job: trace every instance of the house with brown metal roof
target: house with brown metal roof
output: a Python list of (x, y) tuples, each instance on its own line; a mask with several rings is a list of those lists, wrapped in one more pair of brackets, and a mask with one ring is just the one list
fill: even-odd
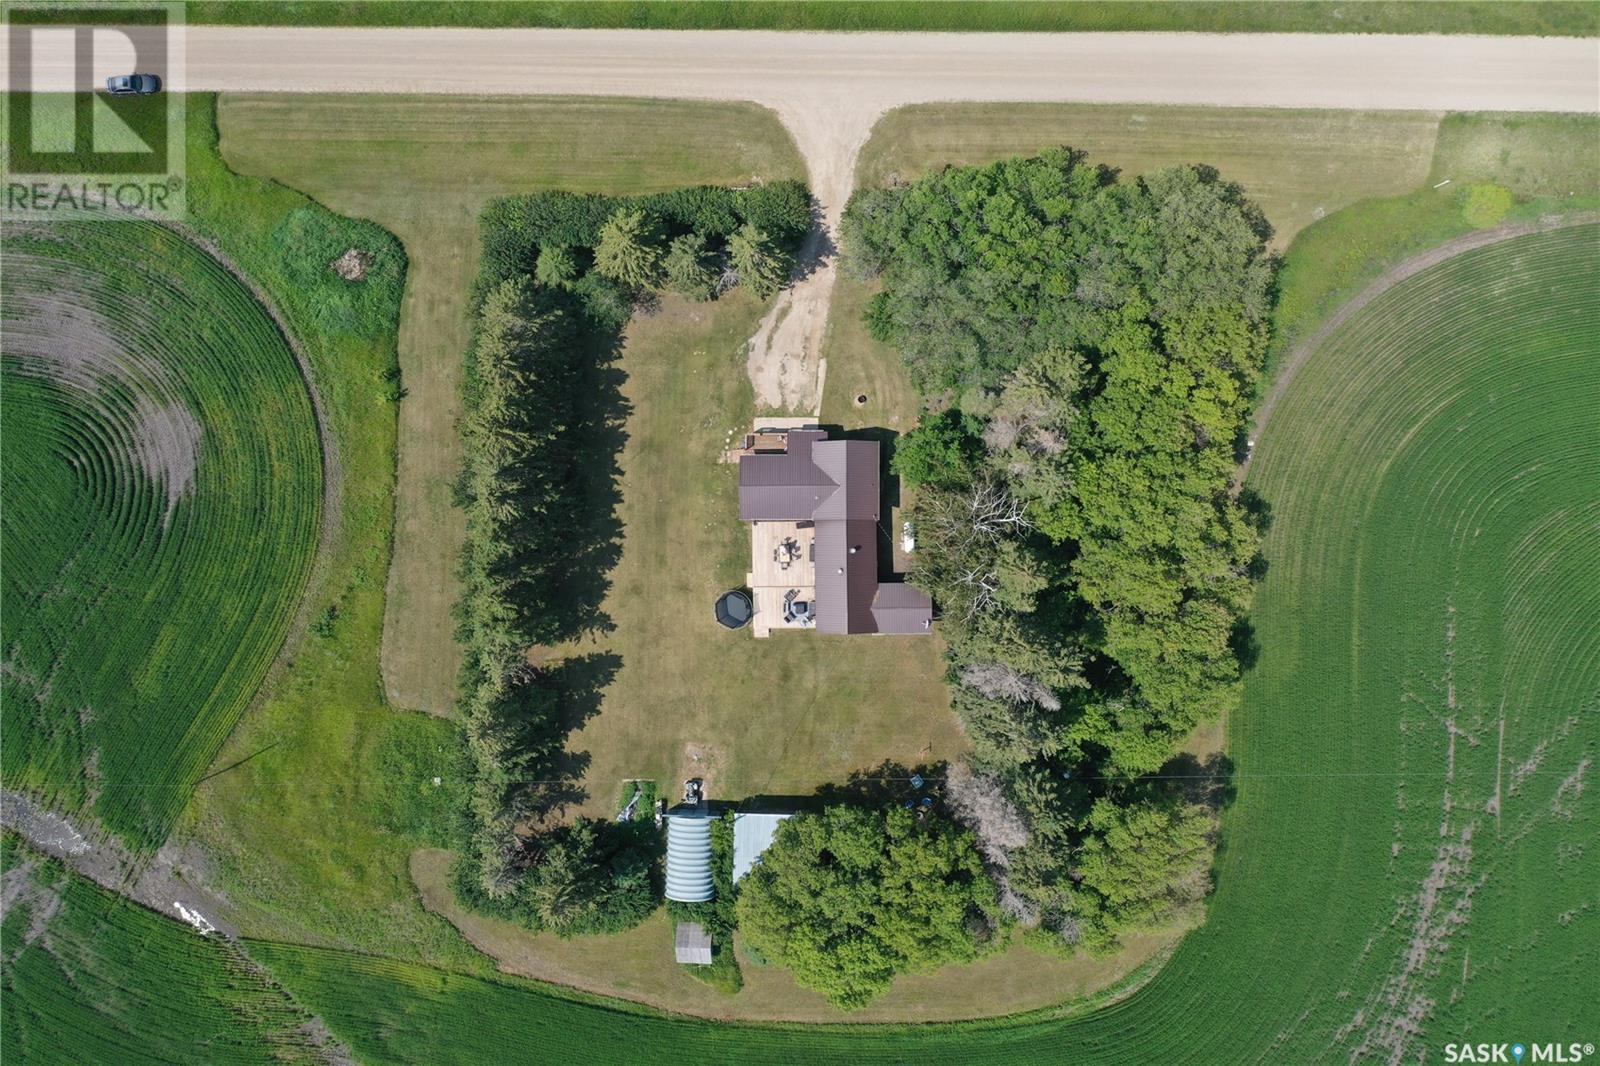
[(772, 629), (811, 628), (830, 634), (917, 634), (930, 632), (933, 605), (924, 593), (906, 584), (879, 581), (876, 542), (880, 513), (879, 444), (874, 441), (828, 439), (827, 433), (813, 425), (759, 429), (746, 438), (747, 446), (738, 454), (740, 517), (752, 525), (752, 568), (746, 579), (755, 601), (754, 635), (767, 636)]

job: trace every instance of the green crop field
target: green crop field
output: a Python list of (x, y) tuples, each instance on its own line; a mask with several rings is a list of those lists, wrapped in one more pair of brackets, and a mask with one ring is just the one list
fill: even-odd
[(1393, 287), (1333, 333), (1290, 384), (1258, 452), (1250, 483), (1272, 507), (1267, 573), (1252, 621), (1260, 651), (1229, 734), (1238, 796), (1227, 816), (1209, 919), (1150, 982), (1111, 1006), (1069, 1021), (807, 1030), (705, 1025), (550, 996), (533, 986), (459, 978), (418, 967), (266, 945), (256, 950), (297, 998), (375, 1062), (470, 1058), (516, 1033), (549, 1057), (580, 1053), (590, 1062), (710, 1055), (746, 1062), (827, 1060), (847, 1051), (853, 1060), (1185, 1062), (1431, 1059), (1446, 1040), (1575, 1039), (1600, 983), (1586, 959), (1600, 922), (1592, 897), (1600, 872), (1592, 772), (1600, 740), (1600, 547), (1593, 471), (1600, 462), (1600, 362), (1592, 356), (1600, 329), (1600, 225), (1512, 238), (1456, 257)]
[(91, 811), (137, 846), (163, 841), (192, 789), (258, 689), (286, 634), (312, 564), (321, 510), (322, 471), (316, 424), (308, 389), (281, 332), (249, 290), (209, 254), (152, 222), (115, 222), (16, 228), (7, 232), (4, 359), (3, 544), (5, 639), (3, 765), (8, 787), (28, 787), (56, 808)]
[(0, 1021), (7, 1060), (38, 1064), (205, 1062), (256, 1063), (316, 1061), (310, 1019), (236, 945), (213, 936), (207, 939), (99, 887), (18, 844), (8, 835), (3, 844), (6, 907), (0, 933), (5, 967), (0, 982)]
[(271, 4), (190, 0), (187, 17), (190, 23), (459, 26), (530, 26), (582, 28), (992, 32), (1133, 31), (1550, 34), (1579, 36), (1600, 33), (1593, 6), (1567, 0), (1508, 2), (1475, 0), (1339, 3), (1334, 0), (1111, 0), (948, 0), (917, 4), (902, 0), (733, 0), (724, 4), (695, 0), (479, 0), (467, 4), (420, 0), (301, 0)]
[[(1393, 288), (1328, 338), (1293, 382), (1266, 431), (1251, 479), (1274, 509), (1273, 560), (1257, 615), (1262, 658), (1234, 739), (1242, 788), (1262, 791), (1252, 834), (1233, 843), (1222, 877), (1265, 878), (1289, 863), (1284, 843), (1343, 838), (1339, 851), (1307, 848), (1293, 865), (1313, 884), (1299, 902), (1290, 894), (1257, 916), (1286, 927), (1321, 885), (1339, 884), (1346, 902), (1299, 923), (1298, 939), (1330, 979), (1301, 993), (1308, 1013), (1291, 1031), (1297, 1047), (1369, 1050), (1374, 1058), (1512, 1030), (1581, 1041), (1585, 1007), (1600, 997), (1600, 979), (1581, 959), (1600, 931), (1592, 893), (1600, 873), (1594, 800), (1578, 800), (1600, 743), (1600, 543), (1595, 471), (1600, 464), (1600, 281), (1600, 226), (1516, 238), (1462, 255)], [(1406, 1040), (1403, 1016), (1415, 1011), (1435, 1040)], [(1287, 776), (1250, 783), (1252, 759), (1277, 765)], [(1316, 531), (1305, 547), (1285, 552), (1286, 537)]]

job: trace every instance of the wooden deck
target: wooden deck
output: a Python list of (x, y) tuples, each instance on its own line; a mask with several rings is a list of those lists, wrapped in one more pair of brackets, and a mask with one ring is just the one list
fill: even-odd
[(811, 625), (785, 621), (783, 615), (783, 599), (790, 590), (798, 590), (798, 599), (813, 600), (815, 592), (815, 569), (813, 557), (815, 528), (790, 522), (752, 522), (751, 527), (752, 549), (752, 567), (745, 580), (752, 592), (754, 615), (751, 623), (755, 637), (766, 637), (774, 629), (806, 629)]
[(786, 450), (788, 431), (794, 429), (814, 429), (818, 427), (818, 419), (808, 416), (764, 416), (756, 419), (751, 432), (736, 440), (730, 435), (727, 442), (728, 447), (720, 456), (719, 462), (737, 464), (741, 456), (769, 452), (781, 452)]

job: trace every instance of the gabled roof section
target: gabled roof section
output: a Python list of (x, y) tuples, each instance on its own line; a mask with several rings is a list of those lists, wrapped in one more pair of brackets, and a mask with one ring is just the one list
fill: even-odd
[(814, 460), (814, 446), (827, 440), (825, 432), (818, 430), (791, 430), (787, 435), (787, 452), (740, 456), (739, 469), (740, 518), (747, 521), (810, 521), (818, 507), (836, 493), (842, 481), (833, 480)]
[(786, 813), (762, 813), (740, 812), (734, 816), (733, 882), (738, 883), (755, 865), (772, 842), (781, 823), (793, 815)]
[(875, 440), (828, 440), (823, 430), (788, 430), (784, 452), (760, 452), (740, 456), (740, 510), (743, 521), (815, 523), (813, 550), (815, 630), (824, 634), (876, 633), (918, 634), (930, 631), (932, 603), (922, 592), (902, 584), (879, 585), (877, 540), (880, 511), (880, 447)]
[(812, 461), (833, 483), (844, 488), (819, 503), (813, 516), (817, 520), (865, 520), (876, 522), (879, 516), (879, 449), (876, 441), (842, 440), (817, 442), (812, 448)]
[(932, 612), (931, 599), (922, 591), (906, 583), (886, 583), (879, 585), (870, 608), (875, 632), (891, 634), (918, 634), (928, 632), (931, 626)]
[(877, 589), (876, 523), (872, 518), (847, 521), (818, 521), (816, 527), (816, 628), (818, 632), (836, 634), (876, 632), (870, 608)]
[(675, 938), (675, 958), (678, 963), (689, 965), (711, 965), (713, 945), (711, 938), (701, 923), (681, 922), (676, 925)]

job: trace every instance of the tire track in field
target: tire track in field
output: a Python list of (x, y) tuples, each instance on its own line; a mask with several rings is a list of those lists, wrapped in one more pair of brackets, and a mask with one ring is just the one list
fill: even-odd
[(1332, 314), (1310, 335), (1297, 344), (1277, 372), (1271, 386), (1256, 409), (1250, 435), (1251, 445), (1235, 473), (1233, 490), (1236, 494), (1242, 487), (1255, 453), (1273, 413), (1300, 370), (1330, 336), (1390, 288), (1426, 270), (1464, 253), (1521, 236), (1600, 222), (1600, 211), (1587, 211), (1565, 216), (1544, 216), (1536, 222), (1505, 223), (1495, 227), (1462, 235), (1392, 266)]
[[(315, 591), (327, 583), (329, 563), (337, 548), (341, 531), (339, 507), (342, 494), (342, 470), (337, 441), (332, 431), (315, 370), (299, 340), (265, 288), (241, 268), (211, 238), (177, 220), (149, 218), (201, 249), (241, 283), (262, 307), (291, 351), (310, 400), (321, 460), (323, 494), (320, 527), (312, 563), (301, 600), (278, 651), (250, 703), (233, 728), (241, 727), (282, 677), (312, 620)], [(226, 739), (218, 752), (219, 758), (227, 749)], [(209, 773), (196, 784), (196, 788), (214, 774)]]

